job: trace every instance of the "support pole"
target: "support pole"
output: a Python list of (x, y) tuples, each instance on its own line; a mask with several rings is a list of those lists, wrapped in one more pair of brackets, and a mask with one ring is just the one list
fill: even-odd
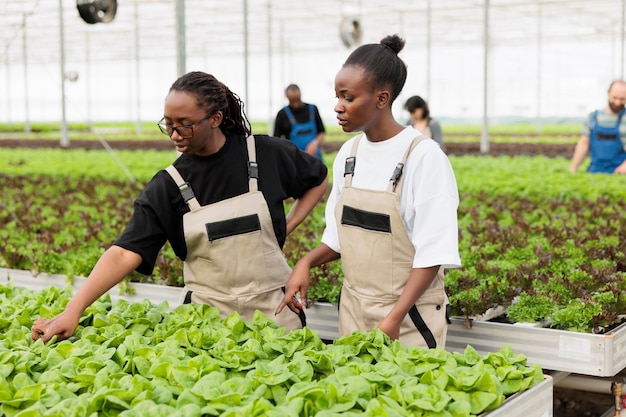
[(135, 66), (136, 110), (136, 134), (142, 134), (141, 111), (141, 89), (140, 82), (141, 78), (140, 67), (140, 55), (139, 16), (138, 3), (134, 3), (134, 32), (135, 62)]
[(91, 84), (91, 72), (90, 68), (91, 66), (90, 43), (90, 36), (89, 32), (85, 32), (86, 37), (85, 42), (86, 47), (85, 50), (85, 60), (86, 64), (85, 73), (86, 97), (87, 124), (90, 131), (93, 130), (92, 112), (91, 91), (90, 82)]
[(483, 39), (484, 52), (483, 57), (483, 114), (480, 151), (484, 154), (489, 153), (490, 144), (489, 143), (489, 136), (488, 105), (488, 62), (489, 40), (489, 0), (484, 0), (484, 16)]
[(280, 56), (281, 78), (281, 85), (286, 85), (286, 61), (285, 57), (286, 53), (285, 41), (284, 32), (284, 25), (283, 21), (279, 21), (279, 34)]
[(27, 16), (25, 13), (23, 16), (23, 50), (22, 48), (23, 56), (24, 82), (24, 92), (25, 114), (25, 118), (24, 131), (30, 134), (31, 130), (29, 115), (29, 101), (28, 78), (28, 67), (27, 44)]
[(624, 80), (624, 37), (625, 33), (624, 30), (624, 25), (626, 25), (626, 0), (622, 0), (622, 48), (621, 53), (620, 70), (619, 75), (620, 73), (620, 79)]
[(5, 57), (6, 79), (6, 109), (5, 113), (7, 118), (7, 124), (11, 123), (11, 93), (10, 95), (11, 87), (10, 67), (9, 50), (9, 45), (7, 45), (5, 49)]
[(64, 34), (63, 7), (63, 1), (59, 0), (59, 26), (60, 48), (61, 96), (62, 117), (61, 124), (61, 130), (60, 147), (67, 148), (70, 144), (68, 134), (68, 127), (66, 115), (66, 102), (65, 85), (66, 81), (65, 72), (65, 57)]
[(431, 44), (432, 40), (431, 33), (431, 27), (432, 15), (431, 0), (427, 0), (427, 12), (426, 31), (427, 29), (426, 38), (426, 100), (429, 101), (431, 97)]
[(176, 30), (177, 52), (177, 75), (180, 77), (186, 73), (186, 52), (185, 17), (185, 0), (176, 0)]
[(248, 16), (248, 0), (243, 0), (243, 14), (244, 20), (243, 24), (244, 28), (244, 101), (244, 107), (249, 109), (249, 64), (248, 60), (249, 48), (249, 39)]
[(273, 112), (274, 105), (273, 104), (273, 61), (272, 38), (272, 0), (268, 0), (267, 9), (267, 30), (268, 36), (267, 40), (268, 50), (268, 120), (268, 134), (271, 135), (273, 134), (274, 121)]
[(538, 133), (542, 131), (541, 111), (542, 85), (542, 28), (543, 24), (542, 13), (542, 4), (540, 1), (538, 4), (538, 13), (537, 20), (538, 18), (537, 29), (537, 62), (536, 89), (537, 87), (536, 96), (536, 130)]

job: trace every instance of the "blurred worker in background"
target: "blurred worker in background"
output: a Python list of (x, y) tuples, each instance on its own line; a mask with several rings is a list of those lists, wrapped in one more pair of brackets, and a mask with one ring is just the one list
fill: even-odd
[(305, 103), (301, 100), (301, 95), (300, 88), (295, 84), (290, 84), (285, 91), (285, 95), (289, 102), (289, 104), (279, 111), (276, 117), (274, 128), (274, 137), (283, 137), (293, 142), (302, 150), (321, 159), (321, 146), (323, 142), (325, 133), (325, 129), (316, 105)]
[(624, 117), (626, 98), (626, 82), (622, 80), (617, 80), (611, 83), (608, 92), (608, 105), (604, 108), (591, 112), (585, 122), (581, 136), (576, 146), (570, 166), (570, 172), (574, 173), (588, 154), (591, 161), (587, 171), (591, 173), (603, 173), (626, 174), (626, 121)]
[(405, 102), (405, 109), (410, 113), (410, 123), (413, 127), (421, 132), (426, 136), (432, 138), (443, 150), (444, 144), (444, 140), (441, 127), (438, 121), (430, 116), (430, 112), (428, 104), (424, 99), (419, 96), (412, 96)]
[[(63, 340), (73, 334), (85, 309), (102, 295), (134, 270), (147, 275), (152, 273), (158, 253), (167, 240), (184, 264), (184, 284), (181, 300), (185, 303), (207, 304), (218, 308), (223, 318), (237, 310), (244, 320), (252, 320), (256, 309), (261, 311), (289, 330), (305, 326), (304, 312), (293, 308), (293, 300), (289, 300), (290, 310), (280, 315), (274, 315), (275, 306), (283, 299), (283, 288), (291, 271), (281, 250), (287, 235), (296, 228), (320, 200), (327, 187), (327, 168), (321, 161), (299, 150), (292, 143), (265, 135), (252, 135), (242, 102), (230, 89), (211, 75), (203, 72), (191, 72), (174, 81), (165, 100), (163, 117), (157, 125), (181, 154), (171, 166), (156, 173), (135, 201), (133, 215), (123, 233), (99, 259), (86, 281), (65, 308), (64, 312), (51, 319), (40, 318), (33, 325), (31, 338), (46, 341), (56, 335)], [(286, 216), (283, 201), (288, 198), (295, 198), (291, 211)]]

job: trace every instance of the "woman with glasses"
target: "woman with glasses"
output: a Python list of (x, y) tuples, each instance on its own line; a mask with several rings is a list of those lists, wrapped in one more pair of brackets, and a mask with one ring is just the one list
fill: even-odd
[[(134, 270), (144, 274), (151, 274), (160, 249), (168, 240), (179, 258), (184, 261), (184, 289), (181, 300), (186, 303), (204, 303), (217, 307), (223, 317), (237, 310), (245, 320), (250, 320), (257, 308), (289, 330), (302, 327), (304, 323), (304, 312), (295, 308), (295, 300), (290, 301), (294, 309), (275, 315), (275, 307), (283, 298), (283, 288), (291, 272), (281, 250), (287, 234), (293, 231), (319, 201), (327, 187), (327, 169), (320, 160), (301, 151), (290, 142), (263, 135), (252, 136), (240, 98), (212, 75), (201, 72), (192, 72), (178, 78), (171, 87), (164, 106), (164, 117), (157, 123), (162, 132), (168, 135), (181, 155), (173, 164), (153, 177), (135, 201), (133, 216), (123, 233), (98, 261), (85, 283), (68, 304), (64, 312), (50, 320), (38, 319), (32, 327), (32, 338), (47, 341), (56, 334), (61, 339), (71, 337), (85, 308)], [(285, 217), (283, 201), (290, 197), (296, 199), (291, 210)]]

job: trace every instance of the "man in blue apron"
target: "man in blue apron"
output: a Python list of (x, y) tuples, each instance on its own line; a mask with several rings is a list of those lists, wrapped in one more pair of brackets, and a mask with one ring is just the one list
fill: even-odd
[(285, 94), (289, 102), (289, 105), (280, 110), (276, 117), (274, 128), (274, 137), (283, 137), (293, 142), (302, 150), (321, 159), (321, 145), (323, 141), (325, 133), (325, 129), (316, 105), (305, 103), (301, 100), (301, 95), (299, 87), (295, 84), (291, 84), (285, 89)]
[(597, 110), (591, 113), (587, 119), (580, 139), (576, 146), (570, 167), (570, 172), (574, 173), (589, 153), (591, 162), (587, 171), (591, 173), (603, 173), (626, 174), (626, 120), (624, 116), (626, 99), (626, 82), (618, 80), (612, 83), (608, 91), (608, 104), (606, 108)]

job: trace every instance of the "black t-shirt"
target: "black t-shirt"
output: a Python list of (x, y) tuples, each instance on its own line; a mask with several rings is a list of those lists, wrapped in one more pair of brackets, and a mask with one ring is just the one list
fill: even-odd
[[(165, 242), (169, 241), (175, 253), (181, 260), (185, 260), (187, 252), (183, 231), (183, 215), (190, 211), (173, 179), (165, 170), (161, 170), (151, 179), (134, 203), (134, 212), (128, 225), (114, 244), (140, 255), (143, 260), (137, 271), (147, 275), (151, 274), (158, 254)], [(259, 178), (258, 186), (268, 205), (277, 239), (282, 249), (286, 235), (286, 222), (283, 201), (288, 198), (298, 198), (309, 189), (322, 183), (328, 170), (320, 160), (301, 151), (291, 142), (263, 135), (255, 135)], [(247, 163), (248, 159), (246, 142), (244, 136), (228, 135), (224, 146), (216, 153), (207, 157), (181, 155), (173, 164), (191, 187), (200, 205), (212, 204), (248, 192)]]
[[(313, 111), (316, 123), (317, 133), (326, 132), (318, 110), (316, 106), (304, 103), (306, 104), (302, 107), (296, 108), (290, 107), (290, 108), (297, 123), (307, 123), (310, 119), (310, 111), (308, 106), (313, 106)], [(282, 137), (289, 139), (292, 128), (292, 124), (283, 108), (278, 113), (276, 117), (274, 129), (274, 137)]]

